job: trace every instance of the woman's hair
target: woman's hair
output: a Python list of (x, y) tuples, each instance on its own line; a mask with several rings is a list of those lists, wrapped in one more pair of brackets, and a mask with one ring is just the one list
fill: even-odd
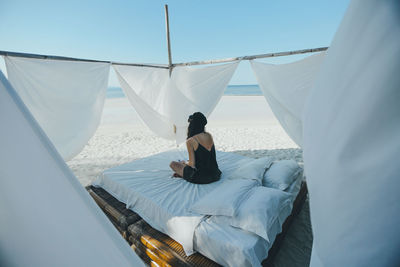
[(189, 116), (188, 121), (189, 123), (187, 135), (187, 139), (197, 134), (202, 133), (205, 131), (205, 125), (207, 124), (207, 120), (205, 116), (200, 112), (196, 112)]

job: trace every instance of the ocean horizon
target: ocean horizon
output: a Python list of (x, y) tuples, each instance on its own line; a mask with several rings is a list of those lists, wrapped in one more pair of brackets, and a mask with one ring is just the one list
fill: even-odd
[[(255, 96), (262, 95), (262, 94), (261, 90), (257, 84), (253, 84), (251, 85), (228, 85), (223, 95), (240, 96)], [(108, 87), (107, 90), (106, 98), (122, 98), (126, 97), (121, 87)]]

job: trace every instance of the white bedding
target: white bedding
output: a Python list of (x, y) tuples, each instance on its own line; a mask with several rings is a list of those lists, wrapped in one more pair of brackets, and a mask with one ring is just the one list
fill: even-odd
[(222, 173), (220, 181), (205, 185), (201, 185), (190, 183), (182, 179), (171, 178), (172, 172), (168, 164), (173, 160), (182, 160), (182, 151), (173, 150), (158, 154), (150, 157), (144, 158), (106, 170), (92, 185), (100, 186), (137, 213), (154, 228), (168, 235), (182, 245), (187, 255), (193, 254), (193, 238), (195, 229), (201, 221), (204, 216), (202, 215), (190, 212), (190, 207), (199, 199), (214, 189), (228, 177), (233, 173), (237, 166), (236, 162), (244, 157), (235, 153), (217, 152), (217, 160)]
[[(286, 215), (282, 217), (273, 224), (268, 233), (271, 242), (269, 242), (257, 235), (231, 226), (228, 224), (215, 223), (212, 216), (199, 224), (195, 231), (194, 242), (194, 249), (207, 257), (224, 266), (261, 266), (261, 262), (268, 256), (268, 252), (274, 242), (275, 238), (282, 231), (282, 225), (286, 219)], [(285, 192), (292, 193), (292, 201), (293, 203), (300, 189), (302, 180), (302, 173), (300, 173), (295, 181)]]
[[(231, 176), (237, 168), (237, 162), (245, 157), (237, 154), (217, 151), (217, 160), (222, 173), (220, 181), (205, 185), (192, 184), (182, 179), (171, 178), (172, 173), (168, 163), (173, 160), (182, 160), (185, 154), (181, 151), (173, 150), (138, 160), (106, 170), (93, 184), (103, 188), (119, 200), (127, 204), (127, 207), (135, 211), (154, 228), (168, 235), (182, 245), (187, 255), (197, 251), (220, 264), (227, 266), (259, 266), (262, 260), (267, 257), (269, 248), (273, 243), (276, 235), (281, 231), (281, 227), (286, 217), (278, 219), (268, 234), (271, 238), (270, 243), (255, 234), (230, 226), (213, 222), (212, 217), (207, 219), (202, 215), (190, 212), (192, 205), (217, 187)], [(298, 179), (285, 191), (293, 193), (293, 201), (300, 188), (301, 174)]]

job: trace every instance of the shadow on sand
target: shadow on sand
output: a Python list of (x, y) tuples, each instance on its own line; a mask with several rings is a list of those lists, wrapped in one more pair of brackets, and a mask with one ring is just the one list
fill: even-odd
[(239, 150), (231, 151), (238, 154), (255, 158), (258, 158), (268, 156), (272, 158), (274, 159), (272, 160), (279, 160), (292, 159), (298, 162), (302, 163), (303, 161), (302, 153), (302, 149), (298, 148), (289, 148), (285, 149), (273, 149), (251, 150)]

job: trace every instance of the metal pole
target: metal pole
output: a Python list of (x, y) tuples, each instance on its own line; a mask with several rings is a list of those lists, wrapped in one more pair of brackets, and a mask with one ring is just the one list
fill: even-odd
[(172, 61), (171, 48), (170, 39), (169, 22), (168, 6), (166, 3), (165, 7), (165, 11), (166, 29), (166, 33), (167, 43), (168, 53), (169, 71), (169, 75), (170, 77), (172, 72), (173, 66)]

